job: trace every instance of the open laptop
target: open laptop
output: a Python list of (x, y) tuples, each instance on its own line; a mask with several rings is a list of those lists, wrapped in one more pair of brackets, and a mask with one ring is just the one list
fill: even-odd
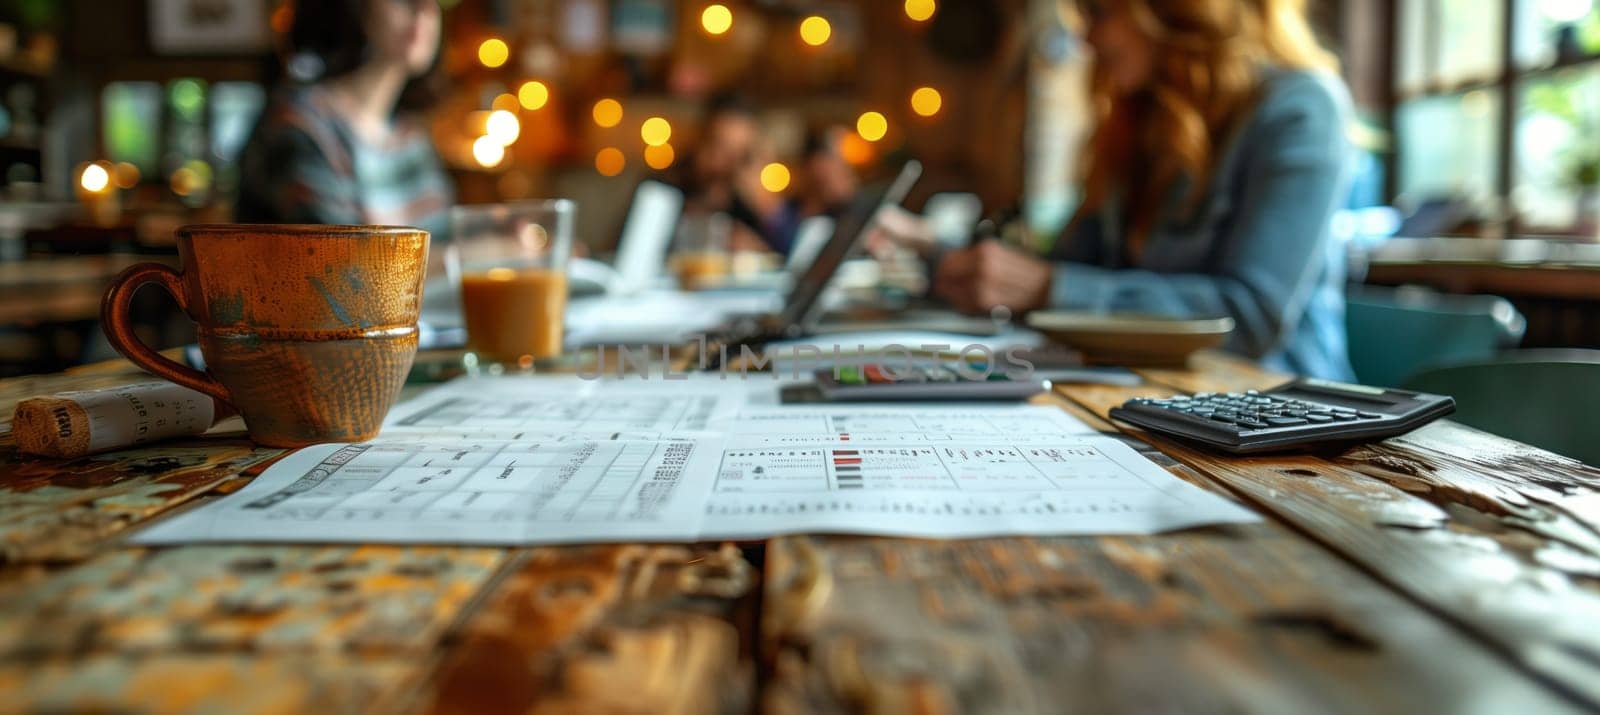
[(774, 314), (739, 317), (707, 337), (707, 348), (714, 353), (722, 346), (758, 345), (778, 340), (797, 338), (814, 333), (825, 311), (822, 296), (828, 284), (845, 260), (855, 253), (865, 240), (879, 211), (885, 207), (902, 203), (922, 173), (922, 163), (912, 160), (905, 163), (894, 180), (881, 190), (867, 193), (837, 225), (832, 235), (806, 269), (796, 277), (780, 311)]
[(685, 197), (680, 189), (658, 181), (646, 180), (636, 188), (620, 238), (614, 263), (617, 276), (610, 287), (613, 293), (636, 293), (655, 286), (659, 281), (674, 231), (683, 212)]

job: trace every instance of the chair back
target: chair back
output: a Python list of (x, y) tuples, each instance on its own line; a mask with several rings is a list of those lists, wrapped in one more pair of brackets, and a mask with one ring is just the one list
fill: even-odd
[(1514, 348), (1520, 342), (1527, 323), (1521, 314), (1503, 297), (1484, 295), (1449, 295), (1418, 288), (1386, 288), (1364, 287), (1347, 294), (1346, 319), (1351, 363), (1361, 383), (1380, 386), (1398, 386), (1414, 374), (1433, 366), (1488, 360), (1502, 350)]
[(1564, 349), (1541, 349), (1505, 352), (1493, 360), (1428, 369), (1407, 380), (1404, 388), (1455, 397), (1458, 411), (1450, 419), (1501, 436), (1520, 441), (1600, 467), (1600, 422), (1595, 415), (1595, 406), (1600, 400), (1600, 350)]

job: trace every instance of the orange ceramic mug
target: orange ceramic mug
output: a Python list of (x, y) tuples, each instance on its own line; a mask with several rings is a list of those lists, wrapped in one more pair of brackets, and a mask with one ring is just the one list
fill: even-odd
[[(387, 412), (397, 398), (416, 353), (421, 292), (426, 270), (429, 234), (409, 227), (296, 225), (199, 225), (180, 228), (176, 234), (181, 271), (156, 262), (133, 265), (114, 280), (102, 303), (102, 319), (110, 344), (135, 364), (156, 375), (227, 402), (239, 410), (254, 441), (267, 446), (296, 447), (322, 442), (361, 441), (376, 435)], [(149, 282), (165, 287), (196, 325), (206, 373), (166, 358), (138, 340), (128, 318), (129, 303), (136, 291)]]

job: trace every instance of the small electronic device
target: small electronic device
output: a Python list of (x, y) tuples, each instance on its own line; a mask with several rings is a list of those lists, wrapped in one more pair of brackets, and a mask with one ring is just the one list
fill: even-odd
[(948, 364), (884, 366), (875, 363), (859, 366), (842, 366), (836, 370), (819, 370), (815, 374), (818, 391), (826, 401), (924, 401), (928, 400), (989, 401), (1012, 401), (1023, 400), (1048, 390), (1051, 384), (1045, 380), (1012, 378), (999, 371), (987, 371), (980, 365), (965, 368)]
[(742, 345), (760, 345), (779, 340), (797, 338), (814, 333), (824, 311), (823, 292), (842, 264), (864, 244), (880, 210), (887, 206), (901, 204), (921, 175), (922, 167), (919, 161), (911, 160), (904, 164), (894, 180), (879, 191), (866, 194), (857, 201), (855, 207), (835, 226), (834, 231), (807, 268), (796, 276), (780, 312), (773, 314), (738, 317), (709, 336), (709, 365), (714, 368), (719, 361), (719, 347), (737, 348)]
[(1110, 411), (1111, 417), (1162, 435), (1183, 439), (1234, 454), (1297, 450), (1328, 444), (1378, 440), (1400, 435), (1455, 411), (1452, 397), (1302, 378), (1265, 392), (1199, 393), (1190, 396), (1133, 399)]

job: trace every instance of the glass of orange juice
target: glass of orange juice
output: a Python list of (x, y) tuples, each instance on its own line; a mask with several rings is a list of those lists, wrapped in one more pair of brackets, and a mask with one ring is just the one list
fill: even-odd
[(571, 249), (576, 204), (566, 198), (483, 205), (456, 206), (452, 211), (452, 238), (446, 250), (446, 265), (452, 283), (458, 287), (467, 335), (467, 365), (490, 372), (526, 370), (561, 356), (566, 303), (568, 295), (567, 264)]

